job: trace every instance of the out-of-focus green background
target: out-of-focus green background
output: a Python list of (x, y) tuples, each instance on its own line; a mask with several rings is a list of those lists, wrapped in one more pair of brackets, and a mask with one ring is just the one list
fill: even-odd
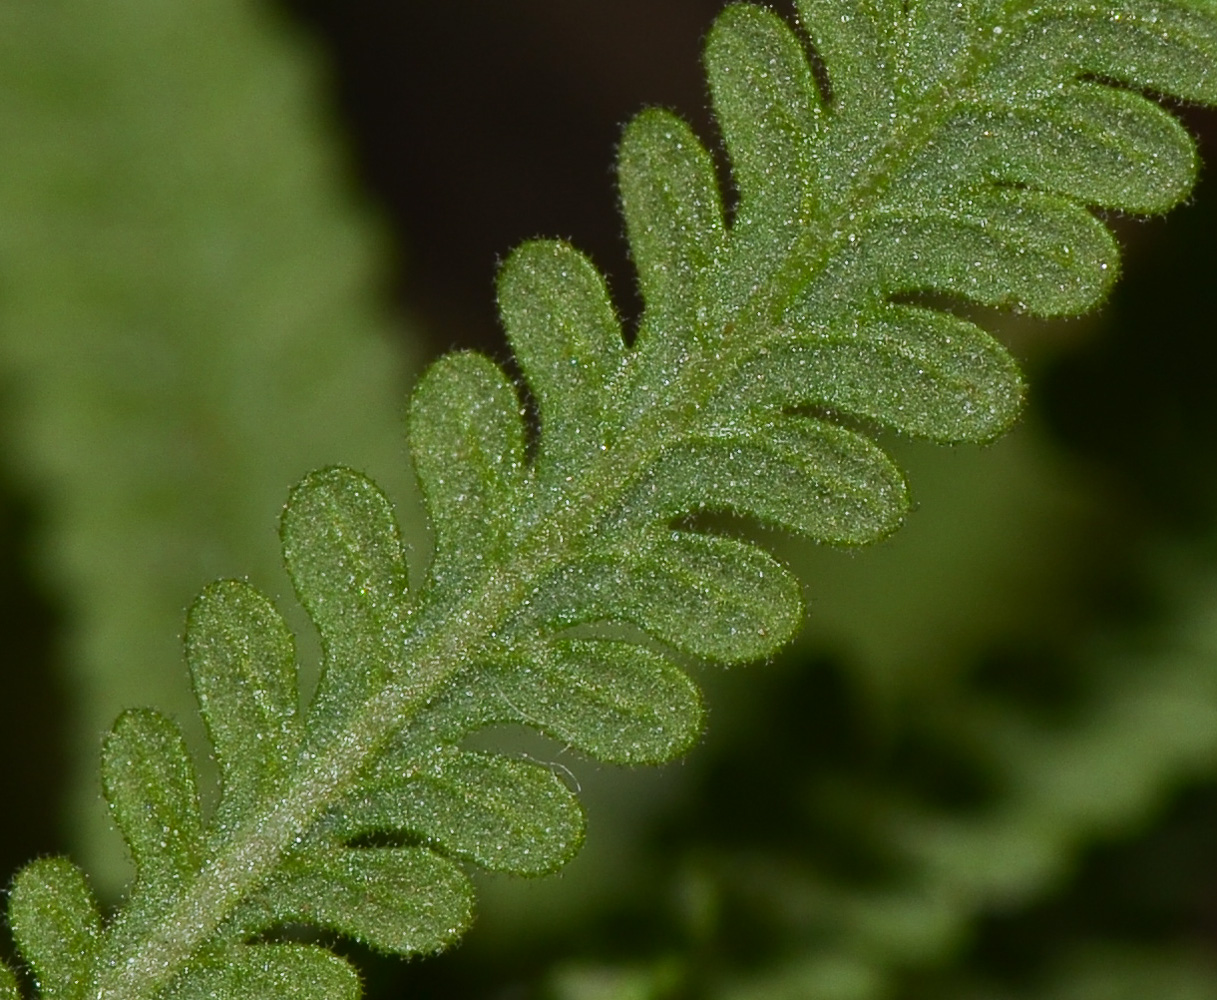
[[(177, 640), (190, 596), (215, 575), (247, 575), (293, 610), (276, 554), (275, 516), (290, 484), (310, 467), (339, 461), (368, 471), (393, 493), (419, 566), (428, 549), (397, 428), (406, 390), (425, 359), (447, 348), (477, 346), (505, 360), (491, 295), (495, 263), (514, 243), (537, 234), (569, 237), (606, 269), (624, 315), (639, 308), (614, 203), (611, 156), (621, 123), (646, 102), (675, 107), (712, 138), (697, 55), (718, 0), (513, 0), (496, 4), (211, 0), (22, 0), (0, 7), (0, 572), (6, 656), (0, 669), (0, 864), (6, 872), (34, 855), (69, 849), (114, 900), (126, 867), (95, 790), (96, 748), (120, 706), (148, 703), (172, 712), (197, 736)], [(667, 769), (629, 772), (587, 764), (538, 739), (520, 749), (575, 774), (589, 807), (589, 845), (564, 874), (541, 882), (483, 878), (480, 921), (458, 950), (415, 964), (359, 956), (372, 997), (586, 1000), (1006, 1000), (1217, 1000), (1217, 391), (1213, 392), (1217, 187), (1208, 170), (1193, 203), (1164, 221), (1112, 220), (1127, 249), (1125, 278), (1102, 316), (1058, 324), (990, 317), (1032, 376), (1029, 416), (1015, 433), (990, 448), (949, 450), (891, 441), (910, 473), (919, 508), (897, 537), (870, 551), (844, 553), (774, 540), (805, 582), (812, 616), (798, 645), (780, 660), (729, 672), (702, 670), (711, 710), (706, 743)], [(1217, 164), (1217, 114), (1180, 108), (1208, 159)]]

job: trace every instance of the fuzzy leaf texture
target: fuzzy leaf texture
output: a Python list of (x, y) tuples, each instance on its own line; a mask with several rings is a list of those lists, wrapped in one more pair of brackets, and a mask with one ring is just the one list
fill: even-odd
[(1117, 246), (1091, 208), (1162, 212), (1186, 196), (1197, 169), (1192, 141), (1180, 125), (1142, 92), (1217, 103), (1217, 7), (1211, 0), (1093, 5), (800, 0), (800, 16), (824, 70), (819, 75), (796, 32), (765, 8), (729, 6), (709, 35), (705, 63), (738, 194), (728, 214), (709, 153), (685, 123), (667, 111), (647, 110), (627, 127), (618, 162), (622, 205), (646, 309), (628, 340), (598, 272), (567, 243), (532, 241), (505, 261), (497, 286), (502, 319), (537, 412), (533, 436), (520, 392), (501, 368), (477, 353), (450, 354), (427, 371), (410, 404), (406, 432), (435, 535), (427, 578), (411, 585), (391, 503), (365, 476), (337, 467), (312, 474), (293, 491), (281, 521), (285, 564), (323, 645), (323, 674), (312, 702), (300, 712), (292, 637), (273, 605), (245, 582), (216, 583), (192, 607), (186, 639), (190, 669), (224, 782), (215, 816), (203, 819), (190, 760), (175, 723), (151, 711), (124, 714), (105, 747), (105, 792), (139, 871), (126, 905), (104, 929), (78, 871), (61, 860), (40, 861), (19, 876), (9, 908), (19, 947), (46, 996), (107, 998), (355, 995), (358, 985), (346, 963), (313, 946), (266, 943), (276, 927), (310, 923), (394, 954), (428, 954), (456, 940), (470, 920), (473, 896), (464, 865), (529, 875), (555, 870), (578, 849), (584, 820), (574, 793), (543, 765), (465, 748), (466, 735), (493, 724), (524, 724), (597, 759), (625, 764), (656, 763), (684, 753), (701, 729), (701, 704), (682, 657), (737, 663), (768, 656), (791, 637), (803, 614), (798, 582), (762, 547), (713, 528), (722, 514), (846, 547), (874, 542), (897, 529), (910, 504), (903, 475), (873, 439), (883, 429), (943, 442), (988, 442), (1015, 420), (1024, 388), (1013, 360), (990, 335), (943, 303), (1009, 307), (1044, 316), (1077, 314), (1101, 300), (1117, 272)]
[(20, 1000), (20, 993), (16, 976), (8, 966), (0, 961), (0, 1000)]

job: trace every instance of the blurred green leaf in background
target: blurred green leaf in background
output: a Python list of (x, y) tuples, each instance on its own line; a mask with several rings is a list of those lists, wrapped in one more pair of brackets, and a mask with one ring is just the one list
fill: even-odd
[[(218, 576), (247, 576), (273, 594), (285, 590), (274, 527), (288, 487), (309, 469), (340, 460), (365, 469), (406, 497), (399, 419), (410, 356), (387, 304), (389, 240), (353, 190), (328, 117), (316, 51), (267, 6), (236, 1), (23, 2), (0, 8), (0, 375), (4, 479), (34, 511), (28, 550), (37, 584), (50, 596), (63, 624), (50, 659), (61, 670), (67, 712), (66, 839), (107, 894), (119, 889), (126, 873), (99, 794), (95, 765), (102, 736), (123, 706), (158, 706), (198, 730), (179, 646), (185, 608), (202, 583)], [(20, 746), (22, 708), (6, 697), (9, 760), (38, 756)], [(21, 671), (22, 637), (12, 638), (6, 675)]]

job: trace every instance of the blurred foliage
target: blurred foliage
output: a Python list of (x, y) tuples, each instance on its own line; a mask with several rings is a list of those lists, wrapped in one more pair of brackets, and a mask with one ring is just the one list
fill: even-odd
[[(710, 689), (709, 741), (682, 765), (651, 773), (598, 770), (541, 741), (519, 743), (521, 753), (575, 770), (590, 814), (585, 852), (558, 879), (484, 879), (481, 920), (465, 946), (440, 959), (407, 967), (368, 961), (370, 994), (547, 1000), (1208, 1000), (1217, 997), (1217, 401), (1210, 277), (1217, 259), (1217, 184), (1166, 223), (1127, 225), (1128, 271), (1102, 324), (1010, 327), (1006, 339), (1031, 360), (1032, 412), (1023, 429), (992, 448), (935, 452), (902, 445), (920, 510), (893, 541), (857, 555), (790, 545), (785, 553), (807, 584), (813, 616), (798, 648), (780, 661), (702, 677)], [(10, 665), (0, 675), (8, 867), (66, 841), (111, 890), (123, 874), (94, 789), (99, 736), (122, 706), (153, 704), (190, 720), (178, 637), (183, 607), (209, 578), (245, 574), (270, 592), (282, 592), (273, 518), (288, 488), (309, 467), (340, 460), (367, 470), (410, 510), (396, 422), (410, 350), (388, 346), (397, 326), (384, 307), (387, 240), (347, 188), (324, 107), (316, 53), (286, 24), (251, 4), (20, 2), (0, 10), (0, 550)], [(53, 783), (67, 787), (69, 834), (56, 834), (47, 811)], [(415, 154), (443, 162), (443, 136)]]
[(408, 364), (385, 305), (386, 237), (351, 193), (330, 131), (319, 114), (318, 59), (264, 9), (237, 1), (93, 3), (68, 1), (4, 4), (0, 25), (0, 381), (3, 385), (3, 463), (15, 492), (35, 509), (28, 547), (39, 584), (58, 608), (63, 625), (50, 660), (64, 667), (69, 755), (66, 808), (69, 845), (110, 894), (127, 876), (98, 793), (96, 762), (102, 736), (122, 707), (155, 705), (198, 729), (178, 642), (187, 603), (209, 578), (246, 575), (273, 594), (285, 590), (273, 525), (288, 486), (309, 469), (339, 460), (365, 468), (405, 496), (399, 414)]

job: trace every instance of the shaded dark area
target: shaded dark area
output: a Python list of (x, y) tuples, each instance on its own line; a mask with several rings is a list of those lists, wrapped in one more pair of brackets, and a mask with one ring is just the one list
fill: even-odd
[(1210, 526), (1217, 483), (1214, 442), (1217, 438), (1217, 399), (1212, 376), (1217, 367), (1217, 342), (1213, 309), (1214, 265), (1213, 232), (1217, 218), (1213, 155), (1217, 150), (1217, 122), (1211, 113), (1192, 112), (1185, 120), (1200, 139), (1205, 172), (1193, 205), (1168, 221), (1148, 223), (1144, 241), (1153, 245), (1135, 257), (1133, 268), (1116, 288), (1109, 308), (1118, 319), (1088, 349), (1062, 361), (1048, 373), (1043, 389), (1050, 417), (1061, 436), (1083, 460), (1097, 464), (1112, 476), (1115, 489), (1145, 505), (1148, 518), (1187, 530)]
[(5, 667), (0, 673), (0, 759), (10, 763), (0, 770), (0, 870), (8, 874), (33, 857), (63, 849), (57, 802), (47, 790), (61, 786), (64, 770), (64, 733), (65, 701), (55, 669), (55, 638), (60, 616), (37, 582), (28, 545), (36, 515), (28, 504), (13, 493), (10, 483), (0, 482), (0, 632), (5, 638)]
[(990, 917), (980, 925), (971, 962), (990, 976), (1030, 989), (1050, 973), (1053, 961), (1061, 956), (1062, 943), (1116, 941), (1126, 946), (1188, 944), (1211, 954), (1217, 946), (1217, 850), (1217, 788), (1210, 785), (1186, 791), (1150, 831), (1139, 837), (1097, 846), (1088, 853), (1068, 894), (1022, 912)]
[[(1217, 362), (1212, 277), (1217, 260), (1217, 178), (1210, 167), (1197, 189), (1193, 203), (1166, 224), (1154, 221), (1110, 304), (1113, 320), (1087, 348), (1063, 358), (1043, 374), (1041, 399), (1059, 441), (1080, 461), (1095, 468), (1115, 492), (1137, 507), (1146, 535), (1175, 539), (1181, 547), (1211, 555), (1217, 482), (1217, 399), (1211, 375)], [(1086, 854), (1069, 893), (1024, 912), (996, 915), (982, 925), (974, 952), (977, 965), (1003, 978), (1030, 985), (1062, 950), (1062, 942), (1082, 938), (1115, 940), (1129, 944), (1184, 942), (1217, 955), (1217, 787), (1207, 785), (1186, 791), (1143, 836), (1097, 845)], [(1217, 150), (1217, 118), (1193, 112), (1187, 117), (1208, 162)]]
[(633, 313), (638, 305), (617, 209), (611, 155), (624, 123), (645, 104), (675, 108), (713, 141), (700, 58), (701, 40), (722, 4), (719, 0), (626, 0), (610, 4), (540, 0), (495, 4), (406, 4), (375, 2), (352, 6), (325, 0), (283, 0), (288, 9), (323, 36), (334, 60), (337, 93), (364, 179), (403, 237), (407, 260), (401, 295), (426, 320), (439, 347), (501, 344), (493, 300), (495, 263), (522, 240), (540, 236), (570, 239), (607, 273), (620, 309)]

